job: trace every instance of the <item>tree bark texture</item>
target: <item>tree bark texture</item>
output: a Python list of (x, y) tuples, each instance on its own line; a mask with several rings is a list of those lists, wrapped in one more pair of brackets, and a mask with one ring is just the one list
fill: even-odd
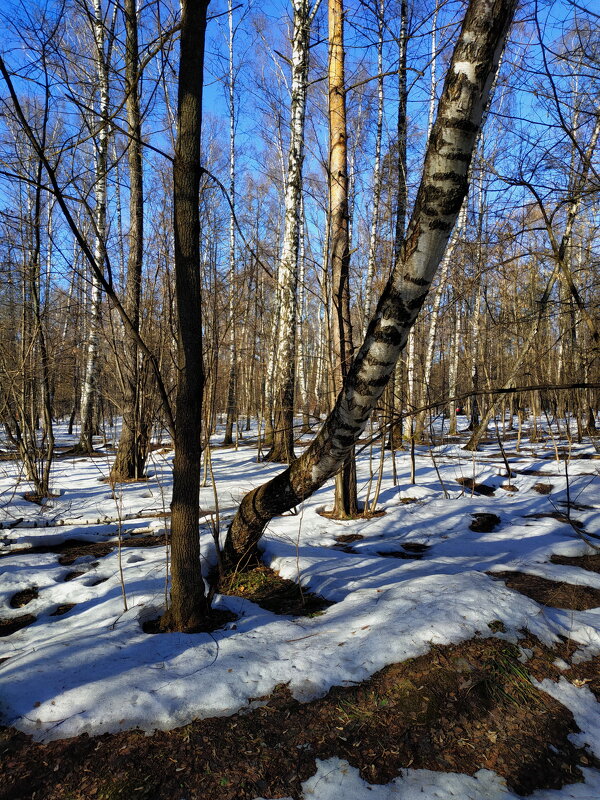
[[(344, 35), (344, 13), (343, 0), (329, 0), (329, 169), (329, 217), (333, 315), (332, 336), (334, 364), (334, 386), (336, 395), (341, 391), (349, 370), (353, 355), (352, 331), (350, 313), (349, 279), (350, 261), (349, 201), (349, 189), (347, 155), (347, 138)], [(355, 516), (358, 510), (354, 453), (352, 447), (342, 467), (336, 476), (335, 497), (332, 515), (337, 518), (346, 518)]]
[(293, 428), (294, 394), (296, 371), (296, 339), (298, 264), (301, 218), (302, 170), (304, 154), (304, 128), (309, 60), (310, 17), (308, 0), (293, 0), (291, 111), (291, 125), (287, 172), (285, 188), (285, 216), (282, 255), (279, 263), (277, 294), (278, 323), (275, 353), (273, 433), (272, 446), (265, 460), (291, 463), (294, 459), (294, 432)]
[(201, 429), (204, 376), (202, 344), (199, 199), (200, 171), (200, 148), (205, 31), (208, 0), (183, 0), (182, 9), (178, 90), (178, 129), (173, 170), (174, 196), (175, 268), (177, 307), (178, 364), (173, 475), (173, 491), (171, 507), (171, 605), (162, 622), (163, 627), (184, 631), (197, 630), (206, 620), (209, 609), (201, 573), (199, 535), (199, 497), (201, 454)]
[[(109, 41), (108, 53), (105, 52), (105, 33), (103, 15), (100, 0), (93, 0), (93, 15), (96, 69), (100, 95), (99, 108), (99, 118), (100, 126), (95, 151), (95, 202), (94, 221), (96, 232), (94, 257), (97, 264), (103, 267), (106, 261), (105, 245), (107, 222), (107, 185), (109, 130), (109, 66), (112, 40)], [(97, 276), (93, 273), (91, 281), (92, 286), (86, 359), (81, 404), (81, 427), (79, 448), (91, 453), (93, 449), (92, 438), (94, 431), (94, 414), (97, 397), (99, 338), (101, 322), (101, 310), (102, 288)]]
[[(140, 104), (139, 98), (138, 47), (138, 32), (136, 0), (124, 0), (124, 10), (126, 38), (125, 85), (129, 140), (128, 145), (128, 163), (130, 183), (129, 218), (129, 243), (126, 285), (125, 309), (135, 330), (139, 333), (142, 270), (143, 258), (143, 237), (144, 207)], [(143, 477), (148, 447), (148, 423), (142, 417), (138, 342), (129, 330), (125, 330), (123, 422), (117, 453), (111, 473), (112, 480), (137, 479)]]
[(426, 297), (436, 270), (440, 263), (467, 190), (468, 171), (487, 100), (516, 5), (515, 0), (471, 0), (450, 63), (425, 159), (422, 178), (407, 233), (394, 269), (381, 297), (363, 343), (355, 358), (333, 409), (310, 447), (285, 471), (245, 496), (228, 532), (225, 553), (229, 565), (244, 563), (257, 557), (257, 543), (269, 519), (299, 504), (337, 473), (365, 428), (371, 412), (385, 388), (412, 326)]

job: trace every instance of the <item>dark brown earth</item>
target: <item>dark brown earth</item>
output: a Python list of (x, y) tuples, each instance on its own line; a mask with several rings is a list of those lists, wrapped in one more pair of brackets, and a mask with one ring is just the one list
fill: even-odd
[(463, 488), (468, 490), (475, 494), (487, 496), (495, 496), (495, 488), (487, 484), (475, 482), (472, 478), (464, 477), (456, 478), (456, 482), (460, 484)]
[[(434, 648), (422, 657), (385, 668), (361, 685), (333, 689), (323, 698), (304, 705), (292, 699), (285, 685), (280, 687), (257, 708), (229, 717), (194, 722), (172, 732), (157, 732), (149, 737), (138, 731), (93, 737), (83, 736), (42, 745), (11, 729), (0, 729), (0, 758), (4, 768), (0, 791), (1, 800), (106, 800), (140, 798), (156, 800), (242, 800), (257, 797), (299, 797), (301, 783), (316, 772), (315, 760), (336, 755), (349, 761), (369, 783), (387, 783), (408, 767), (473, 774), (480, 768), (492, 769), (504, 777), (512, 789), (525, 795), (540, 787), (557, 787), (581, 780), (580, 766), (600, 766), (589, 753), (574, 747), (567, 737), (577, 729), (569, 712), (549, 696), (533, 687), (528, 676), (558, 678), (560, 672), (552, 665), (555, 657), (568, 657), (568, 645), (551, 653), (533, 638), (522, 641), (533, 652), (529, 661), (522, 665), (518, 647), (493, 637), (451, 646)], [(586, 663), (566, 672), (567, 678), (586, 682), (597, 694), (597, 668)]]
[(583, 610), (600, 607), (600, 589), (563, 582), (549, 580), (541, 577), (524, 573), (507, 571), (490, 573), (492, 577), (503, 580), (509, 588), (513, 589), (533, 599), (540, 604), (557, 608), (576, 610)]

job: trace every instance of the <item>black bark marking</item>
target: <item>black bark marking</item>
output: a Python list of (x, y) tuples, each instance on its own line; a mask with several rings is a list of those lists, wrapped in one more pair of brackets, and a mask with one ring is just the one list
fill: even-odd
[[(373, 338), (376, 342), (391, 345), (396, 347), (400, 345), (402, 341), (402, 334), (393, 326), (389, 326), (384, 329), (379, 329), (373, 333)], [(405, 313), (403, 322), (409, 318), (409, 314)]]
[(421, 287), (425, 286), (429, 286), (429, 281), (423, 278), (417, 278), (412, 276), (408, 273), (403, 274), (403, 280), (404, 280), (413, 284)]
[(438, 219), (436, 220), (432, 220), (429, 224), (429, 229), (432, 230), (449, 231), (452, 227), (453, 223), (447, 222), (442, 219)]

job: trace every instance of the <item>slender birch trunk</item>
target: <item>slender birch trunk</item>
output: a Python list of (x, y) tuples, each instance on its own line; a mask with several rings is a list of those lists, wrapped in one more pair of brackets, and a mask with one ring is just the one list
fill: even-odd
[[(102, 269), (106, 261), (105, 245), (107, 225), (107, 184), (109, 133), (109, 67), (112, 44), (112, 36), (108, 43), (107, 51), (102, 9), (100, 0), (93, 0), (93, 22), (94, 30), (96, 75), (99, 88), (99, 110), (98, 117), (100, 126), (95, 147), (95, 209), (94, 213), (95, 235), (94, 260)], [(89, 453), (93, 451), (94, 416), (97, 404), (99, 339), (101, 326), (101, 313), (102, 287), (97, 275), (93, 273), (91, 277), (91, 294), (89, 312), (89, 326), (86, 349), (86, 356), (80, 414), (81, 424), (79, 447)]]
[(407, 235), (397, 262), (381, 297), (363, 343), (354, 360), (333, 410), (310, 446), (287, 470), (246, 495), (228, 531), (225, 552), (230, 567), (258, 558), (257, 545), (265, 526), (272, 517), (299, 504), (336, 473), (352, 451), (388, 381), (411, 328), (424, 302), (436, 271), (440, 263), (467, 191), (468, 170), (487, 100), (516, 5), (515, 0), (504, 0), (491, 4), (484, 0), (470, 0), (446, 78), (424, 164), (423, 173)]
[(236, 348), (235, 313), (235, 261), (236, 257), (235, 240), (235, 215), (236, 193), (235, 152), (235, 94), (234, 49), (233, 1), (228, 0), (229, 49), (229, 58), (228, 93), (230, 118), (229, 155), (229, 189), (230, 201), (229, 240), (229, 290), (228, 301), (229, 353), (230, 357), (228, 381), (226, 423), (223, 445), (233, 445), (233, 425), (237, 415), (236, 388), (237, 355)]
[[(450, 264), (463, 229), (466, 223), (466, 204), (463, 204), (462, 210), (441, 264), (439, 284), (436, 291), (431, 315), (425, 359), (423, 367), (423, 400), (428, 402), (428, 394), (431, 380), (436, 338), (442, 299), (447, 283)], [(421, 437), (424, 429), (427, 412), (423, 411), (418, 414), (415, 423), (415, 438), (418, 442)]]
[(378, 97), (376, 130), (375, 135), (375, 159), (373, 175), (373, 199), (367, 271), (365, 290), (365, 299), (363, 333), (364, 338), (371, 316), (371, 309), (377, 245), (378, 221), (382, 186), (381, 173), (381, 151), (383, 124), (384, 98), (383, 57), (383, 42), (384, 28), (383, 24), (384, 8), (384, 0), (380, 0), (376, 8), (376, 13), (378, 33), (377, 52), (377, 66), (378, 70), (377, 93)]
[(298, 259), (301, 219), (302, 172), (304, 153), (304, 123), (305, 119), (309, 57), (309, 36), (311, 23), (316, 7), (310, 13), (308, 0), (293, 0), (291, 109), (291, 125), (287, 172), (285, 186), (285, 214), (282, 252), (278, 271), (277, 304), (278, 321), (275, 348), (275, 359), (272, 446), (265, 460), (291, 463), (294, 458), (294, 433), (293, 424), (295, 379), (296, 375), (296, 342)]

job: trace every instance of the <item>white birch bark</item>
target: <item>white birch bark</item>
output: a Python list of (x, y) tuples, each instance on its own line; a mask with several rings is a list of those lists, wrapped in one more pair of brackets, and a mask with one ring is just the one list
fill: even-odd
[(355, 357), (333, 410), (310, 446), (287, 470), (245, 496), (228, 532), (225, 548), (226, 560), (232, 567), (256, 557), (256, 546), (265, 526), (273, 516), (297, 505), (339, 471), (360, 436), (393, 371), (442, 258), (468, 188), (467, 175), (474, 147), (507, 33), (516, 7), (516, 0), (470, 0), (461, 31), (451, 60), (426, 155), (421, 182), (405, 240), (364, 341)]
[(375, 159), (373, 177), (373, 197), (371, 227), (370, 232), (368, 261), (365, 292), (365, 304), (364, 313), (363, 336), (365, 335), (371, 316), (371, 310), (377, 241), (378, 221), (381, 192), (381, 147), (383, 124), (384, 96), (383, 61), (383, 26), (384, 0), (380, 0), (376, 11), (378, 31), (377, 54), (378, 81), (377, 86), (378, 103), (377, 108), (377, 118), (375, 138)]
[(228, 302), (229, 348), (230, 362), (229, 367), (226, 426), (224, 444), (229, 445), (233, 440), (233, 426), (236, 413), (236, 357), (235, 306), (235, 260), (236, 256), (235, 245), (235, 213), (236, 191), (235, 156), (235, 89), (233, 4), (232, 0), (228, 0), (229, 60), (228, 93), (230, 116), (229, 157), (229, 184), (230, 204), (229, 237), (229, 289)]
[(304, 126), (306, 106), (309, 51), (309, 34), (312, 15), (309, 11), (308, 0), (293, 0), (291, 107), (291, 126), (284, 203), (285, 213), (282, 251), (278, 271), (277, 302), (278, 321), (274, 357), (275, 366), (274, 383), (274, 419), (273, 444), (268, 459), (290, 463), (293, 459), (293, 408), (296, 367), (296, 336), (298, 261), (300, 230), (300, 207), (302, 187), (302, 170), (304, 151)]
[[(105, 34), (100, 0), (93, 0), (93, 18), (95, 49), (95, 65), (99, 91), (99, 106), (98, 117), (100, 124), (97, 140), (95, 144), (95, 210), (94, 214), (95, 236), (94, 257), (98, 265), (104, 266), (107, 217), (107, 171), (109, 136), (109, 85), (108, 64), (109, 56), (105, 52), (106, 47)], [(96, 274), (91, 275), (91, 295), (89, 313), (89, 327), (86, 348), (86, 355), (80, 414), (81, 420), (80, 446), (88, 451), (92, 451), (93, 417), (97, 393), (99, 339), (101, 323), (101, 311), (102, 289)]]

